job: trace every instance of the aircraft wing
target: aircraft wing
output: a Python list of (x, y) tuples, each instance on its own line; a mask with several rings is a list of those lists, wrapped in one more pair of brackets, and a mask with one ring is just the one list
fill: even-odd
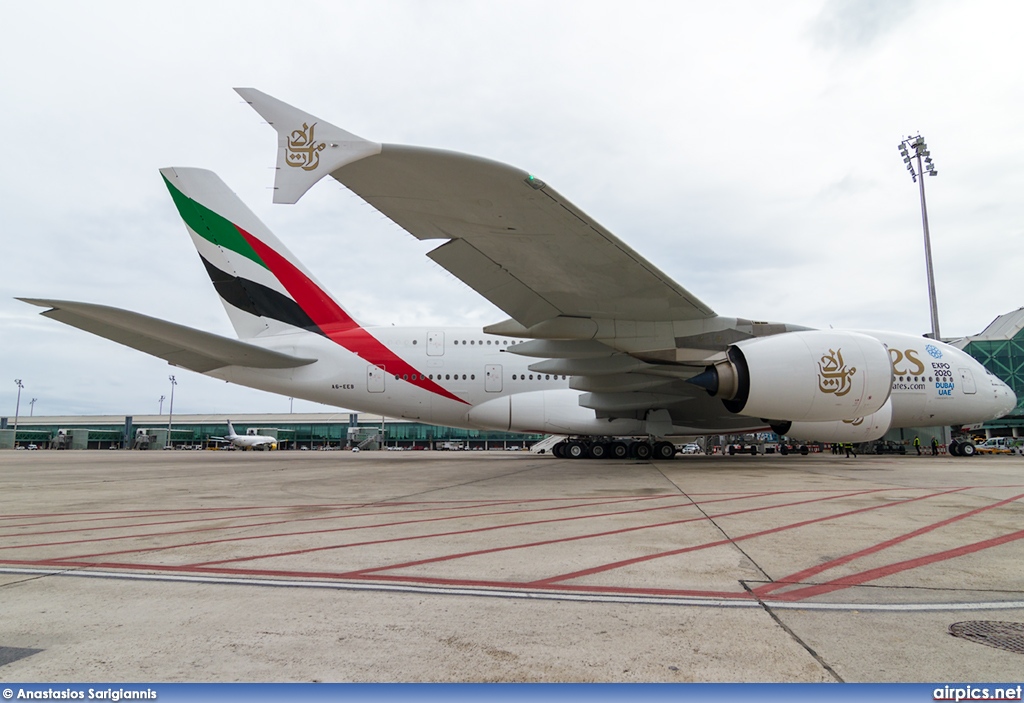
[(23, 302), (50, 309), (40, 314), (163, 359), (173, 365), (203, 373), (218, 368), (234, 365), (247, 367), (276, 369), (297, 367), (313, 363), (316, 359), (301, 358), (265, 349), (261, 347), (133, 312), (107, 306), (70, 301), (17, 298)]
[(279, 140), (275, 202), (295, 202), (314, 182), (329, 174), (416, 238), (449, 240), (428, 254), (432, 259), (526, 327), (557, 317), (624, 319), (650, 321), (698, 320), (715, 316), (710, 308), (545, 183), (522, 169), (474, 156), (433, 149), (369, 142), (253, 89), (235, 89), (278, 130)]

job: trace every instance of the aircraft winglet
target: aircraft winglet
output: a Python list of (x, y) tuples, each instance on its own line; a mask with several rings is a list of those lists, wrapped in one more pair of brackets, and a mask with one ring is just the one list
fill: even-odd
[(235, 88), (236, 92), (245, 100), (277, 131), (278, 139), (274, 203), (294, 204), (319, 180), (333, 171), (355, 161), (381, 152), (381, 144), (366, 140), (296, 108), (253, 88)]

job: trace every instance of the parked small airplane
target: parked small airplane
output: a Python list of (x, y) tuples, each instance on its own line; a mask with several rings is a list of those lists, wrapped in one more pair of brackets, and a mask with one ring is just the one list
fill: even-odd
[(272, 450), (277, 449), (278, 443), (277, 438), (265, 435), (261, 435), (253, 433), (248, 433), (244, 435), (237, 435), (230, 420), (227, 420), (228, 434), (223, 437), (216, 437), (211, 439), (219, 439), (227, 441), (237, 447), (244, 449), (251, 449)]
[(295, 203), (317, 180), (330, 175), (417, 238), (445, 241), (427, 255), (509, 315), (511, 319), (484, 328), (374, 327), (357, 323), (213, 172), (169, 167), (160, 171), (239, 338), (230, 339), (116, 308), (60, 300), (21, 299), (49, 309), (42, 314), (213, 377), (272, 392), (341, 407), (448, 426), (568, 435), (552, 452), (559, 456), (672, 457), (675, 449), (666, 437), (773, 430), (796, 440), (856, 442), (878, 439), (891, 428), (976, 423), (1000, 417), (1017, 405), (1013, 391), (969, 355), (940, 341), (893, 332), (814, 330), (796, 325), (720, 316), (536, 176), (504, 164), (453, 152), (370, 142), (253, 89), (237, 90), (278, 132), (275, 202)]

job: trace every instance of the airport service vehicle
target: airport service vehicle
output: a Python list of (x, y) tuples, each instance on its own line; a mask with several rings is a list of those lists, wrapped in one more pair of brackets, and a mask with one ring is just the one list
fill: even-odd
[(237, 91), (278, 133), (274, 202), (294, 203), (320, 179), (329, 175), (415, 237), (441, 242), (428, 256), (510, 316), (487, 327), (377, 327), (356, 321), (213, 172), (190, 168), (164, 168), (160, 172), (239, 338), (231, 339), (120, 309), (71, 301), (22, 299), (48, 309), (41, 314), (167, 360), (174, 365), (234, 383), (345, 408), (447, 426), (566, 435), (552, 454), (574, 457), (623, 456), (670, 458), (676, 453), (670, 437), (774, 431), (800, 441), (859, 442), (877, 439), (891, 428), (977, 423), (1000, 417), (1017, 404), (1013, 391), (969, 355), (939, 341), (895, 332), (816, 330), (792, 324), (722, 316), (635, 251), (541, 179), (516, 167), (460, 153), (368, 141), (252, 88)]
[(1021, 438), (1009, 437), (995, 437), (984, 440), (986, 441), (975, 445), (974, 449), (976, 454), (1015, 454), (1020, 453), (1022, 442)]

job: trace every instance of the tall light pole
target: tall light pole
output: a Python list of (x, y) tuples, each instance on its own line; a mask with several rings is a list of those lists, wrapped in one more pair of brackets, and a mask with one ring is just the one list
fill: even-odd
[(941, 341), (932, 260), (929, 229), (926, 205), (923, 175), (935, 176), (938, 172), (935, 168), (927, 146), (921, 135), (905, 138), (899, 145), (899, 149), (908, 170), (914, 182), (918, 183), (920, 196), (924, 237), (925, 258), (930, 308), (932, 330), (931, 334), (932, 338)]
[(37, 398), (32, 398), (30, 402), (30, 417), (34, 416), (34, 405), (36, 401), (37, 403)]
[(169, 416), (167, 428), (167, 446), (173, 446), (171, 440), (173, 409), (174, 389), (176, 385), (176, 380), (174, 375), (169, 375), (169, 379), (171, 386), (171, 391), (169, 409)]
[(16, 411), (14, 425), (15, 441), (15, 445), (17, 445), (17, 436), (18, 420), (20, 405), (20, 395), (21, 391), (24, 387), (21, 379), (15, 379), (15, 382), (18, 388), (17, 395), (16, 407)]
[(162, 405), (165, 399), (165, 395), (161, 395), (159, 399), (158, 398), (159, 408), (158, 414), (162, 416)]

